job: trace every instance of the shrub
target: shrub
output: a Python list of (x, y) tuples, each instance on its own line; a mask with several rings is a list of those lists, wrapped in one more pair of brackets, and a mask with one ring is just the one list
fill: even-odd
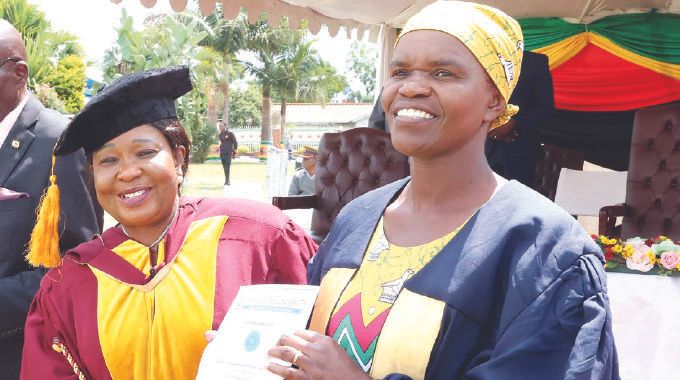
[(192, 127), (192, 143), (191, 162), (196, 163), (203, 163), (208, 155), (210, 147), (214, 143), (215, 128), (206, 123), (199, 122), (197, 123), (193, 123)]
[(85, 65), (83, 61), (80, 57), (73, 55), (68, 55), (60, 60), (55, 70), (49, 74), (46, 80), (54, 89), (64, 103), (66, 111), (70, 113), (76, 113), (84, 106), (84, 89), (86, 80)]
[(62, 113), (67, 113), (66, 108), (64, 104), (55, 90), (47, 84), (41, 83), (39, 84), (34, 84), (35, 95), (45, 107), (55, 110)]

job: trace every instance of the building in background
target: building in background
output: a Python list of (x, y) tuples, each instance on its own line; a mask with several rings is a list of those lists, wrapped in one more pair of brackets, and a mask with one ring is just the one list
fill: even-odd
[[(297, 150), (305, 146), (317, 147), (323, 133), (332, 132), (337, 132), (359, 127), (366, 127), (374, 104), (366, 103), (346, 103), (319, 105), (321, 104), (300, 104), (295, 103), (287, 105), (285, 133), (291, 142), (293, 150)], [(280, 104), (272, 104), (273, 113), (272, 120), (278, 121), (272, 125), (273, 136), (278, 136), (281, 142), (280, 109)]]
[[(351, 103), (327, 104), (323, 106), (319, 104), (307, 104), (293, 103), (287, 105), (285, 132), (291, 142), (292, 151), (296, 151), (305, 146), (317, 147), (323, 134), (329, 132), (337, 132), (359, 127), (367, 127), (369, 117), (374, 105), (370, 103)], [(259, 150), (261, 126), (230, 126), (230, 130), (235, 134), (239, 143), (239, 155), (256, 155)], [(281, 125), (280, 104), (272, 104), (272, 132), (275, 142), (281, 142)], [(219, 159), (219, 144), (211, 147), (208, 160)]]

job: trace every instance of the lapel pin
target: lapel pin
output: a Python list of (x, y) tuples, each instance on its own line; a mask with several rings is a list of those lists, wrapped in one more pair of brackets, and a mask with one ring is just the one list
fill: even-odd
[(18, 149), (20, 146), (20, 141), (15, 139), (13, 141), (12, 139), (11, 145), (13, 148)]

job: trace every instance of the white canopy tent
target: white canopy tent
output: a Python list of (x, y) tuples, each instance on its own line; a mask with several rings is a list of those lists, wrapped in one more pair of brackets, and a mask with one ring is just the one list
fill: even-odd
[[(383, 25), (398, 27), (410, 16), (435, 0), (260, 0), (198, 0), (201, 11), (206, 15), (214, 11), (217, 1), (222, 4), (228, 17), (235, 15), (240, 7), (247, 9), (252, 18), (257, 18), (262, 11), (268, 12), (270, 21), (276, 23), (276, 19), (283, 15), (288, 16), (294, 25), (304, 18), (315, 26), (327, 24), (331, 30), (336, 30), (340, 26), (367, 30), (376, 25)], [(609, 14), (625, 12), (644, 12), (654, 9), (660, 12), (680, 13), (680, 0), (562, 0), (556, 1), (534, 0), (479, 0), (475, 2), (491, 5), (498, 8), (517, 18), (532, 17), (552, 17), (571, 18), (584, 22)], [(186, 8), (188, 0), (167, 0), (175, 11), (180, 11)], [(144, 6), (152, 8), (158, 0), (139, 0)], [(111, 0), (116, 4), (124, 0)]]
[[(199, 8), (203, 14), (213, 13), (218, 2), (222, 4), (225, 17), (234, 18), (242, 8), (246, 9), (251, 22), (255, 21), (265, 11), (270, 24), (278, 26), (282, 16), (287, 16), (292, 27), (297, 27), (302, 20), (307, 20), (310, 32), (316, 34), (323, 25), (327, 25), (330, 36), (335, 36), (342, 27), (350, 38), (356, 28), (356, 39), (362, 39), (365, 33), (369, 33), (369, 40), (380, 45), (380, 62), (378, 70), (378, 87), (384, 78), (384, 68), (387, 59), (391, 54), (396, 35), (396, 29), (402, 26), (407, 19), (435, 0), (235, 0), (198, 0)], [(680, 13), (680, 0), (559, 0), (555, 1), (535, 0), (476, 0), (476, 2), (496, 7), (517, 18), (538, 17), (558, 17), (581, 23), (587, 23), (605, 16), (615, 14), (656, 11), (662, 13)], [(169, 2), (173, 10), (179, 12), (186, 8), (189, 0), (160, 0)], [(144, 6), (151, 8), (156, 5), (157, 0), (126, 0), (130, 1), (140, 1)], [(115, 3), (120, 3), (124, 0), (110, 0)]]

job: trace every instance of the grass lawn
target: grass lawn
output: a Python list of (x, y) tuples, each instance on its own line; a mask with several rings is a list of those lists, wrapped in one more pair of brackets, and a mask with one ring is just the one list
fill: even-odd
[[(187, 178), (187, 182), (184, 187), (183, 194), (197, 196), (207, 196), (214, 197), (223, 196), (223, 192), (224, 176), (222, 167), (219, 161), (200, 164), (190, 164)], [(233, 161), (231, 167), (230, 180), (233, 185), (236, 182), (247, 182), (263, 184), (266, 182), (266, 172), (267, 168), (265, 163), (242, 161)]]

